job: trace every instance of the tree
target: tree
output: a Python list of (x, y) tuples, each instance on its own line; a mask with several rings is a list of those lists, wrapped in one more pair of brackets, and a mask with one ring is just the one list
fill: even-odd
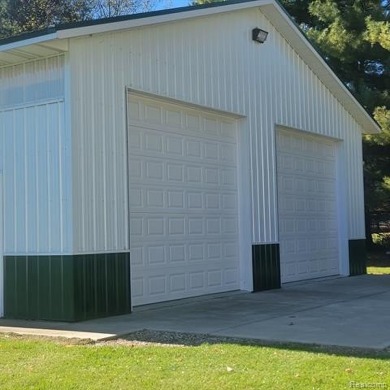
[(134, 0), (94, 0), (91, 8), (93, 16), (98, 19), (100, 18), (113, 17), (122, 15), (127, 14), (131, 14), (142, 11), (150, 11), (156, 4), (156, 0), (144, 0), (140, 1)]
[(158, 0), (0, 0), (0, 38), (38, 30), (47, 28), (51, 25), (101, 18), (111, 17), (143, 11), (149, 11), (156, 5)]
[[(390, 107), (390, 81), (389, 77), (390, 59), (388, 46), (390, 37), (386, 32), (389, 28), (387, 8), (388, 2), (354, 0), (344, 1), (325, 0), (303, 1), (298, 2), (285, 0), (284, 4), (289, 11), (293, 12), (297, 2), (302, 7), (304, 2), (310, 16), (308, 19), (303, 12), (294, 17), (304, 30), (309, 38), (318, 48), (333, 69), (372, 115), (377, 107)], [(383, 109), (376, 115), (381, 116)]]
[(86, 19), (90, 17), (89, 0), (69, 0), (65, 1), (55, 0), (8, 0), (0, 2), (2, 3), (0, 14), (1, 19), (0, 28), (0, 35), (4, 37), (6, 36), (15, 35), (25, 32), (36, 31), (50, 26), (55, 24), (73, 22)]
[(0, 39), (4, 37), (9, 36), (14, 34), (14, 31), (12, 30), (10, 21), (7, 14), (7, 1), (5, 0), (0, 0)]

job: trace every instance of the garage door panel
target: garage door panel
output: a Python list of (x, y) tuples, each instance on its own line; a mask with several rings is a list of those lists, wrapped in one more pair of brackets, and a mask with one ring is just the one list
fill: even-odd
[(208, 215), (219, 214), (222, 210), (225, 216), (233, 215), (237, 215), (237, 194), (229, 192), (223, 194), (205, 191), (199, 191), (191, 190), (183, 191), (179, 187), (163, 191), (152, 187), (150, 191), (144, 188), (132, 188), (130, 191), (130, 206), (133, 212), (146, 212), (144, 208), (148, 208), (147, 213), (153, 212), (164, 211), (168, 209), (171, 214), (179, 213), (186, 209), (186, 214), (198, 213), (199, 211), (206, 212)]
[(226, 239), (230, 239), (235, 240), (238, 233), (238, 219), (234, 214), (230, 217), (216, 214), (214, 216), (206, 215), (208, 216), (200, 215), (195, 213), (191, 215), (187, 213), (184, 215), (181, 213), (158, 216), (160, 212), (151, 210), (146, 213), (142, 213), (132, 212), (132, 218), (130, 224), (130, 230), (134, 241), (140, 239), (145, 242), (156, 242), (156, 240), (181, 240), (185, 237), (188, 239), (201, 239), (206, 240), (210, 238), (221, 240)]
[(323, 232), (329, 238), (333, 238), (337, 239), (338, 235), (336, 218), (331, 218), (326, 214), (315, 213), (309, 214), (301, 214), (297, 210), (295, 215), (291, 212), (284, 214), (279, 224), (279, 231), (282, 236), (287, 239), (290, 238), (298, 239), (302, 237), (312, 236), (316, 233), (319, 237)]
[(145, 155), (143, 160), (141, 156), (139, 157), (131, 157), (129, 160), (130, 171), (129, 176), (132, 181), (146, 184), (150, 184), (169, 181), (171, 184), (181, 186), (185, 182), (195, 188), (220, 189), (221, 185), (226, 190), (236, 191), (237, 187), (237, 174), (235, 168), (217, 165), (209, 165), (205, 167), (203, 164), (197, 164), (189, 162), (172, 161), (165, 159), (162, 163), (161, 159), (151, 158)]
[(209, 268), (222, 269), (236, 269), (235, 264), (228, 265), (228, 260), (233, 259), (237, 256), (237, 252), (236, 248), (232, 247), (229, 242), (222, 243), (218, 241), (213, 241), (205, 242), (201, 241), (189, 243), (184, 245), (178, 240), (177, 242), (163, 243), (150, 243), (150, 245), (134, 247), (134, 259), (132, 259), (132, 268), (137, 272), (143, 267), (148, 267), (148, 275), (157, 271), (166, 272), (164, 271), (177, 272), (181, 267), (184, 272), (204, 270)]
[[(132, 125), (140, 134), (156, 132), (164, 132), (168, 134), (161, 135), (171, 137), (185, 137), (187, 136), (194, 139), (211, 141), (217, 141), (218, 145), (222, 141), (228, 144), (236, 144), (237, 134), (236, 125), (234, 120), (224, 121), (221, 116), (214, 120), (208, 120), (203, 118), (204, 113), (198, 110), (192, 109), (186, 109), (183, 113), (183, 118), (180, 125), (171, 126), (163, 116), (160, 122), (156, 121), (147, 121), (142, 116), (137, 120), (129, 111), (129, 118), (132, 118)], [(200, 112), (199, 116), (194, 116), (185, 113), (188, 112)]]
[(309, 194), (316, 199), (322, 198), (325, 199), (330, 195), (335, 195), (334, 179), (320, 178), (317, 176), (320, 174), (313, 175), (312, 177), (308, 175), (306, 176), (294, 173), (292, 169), (291, 171), (282, 171), (284, 173), (279, 175), (279, 185), (281, 190), (286, 194), (290, 194), (296, 196), (303, 195), (305, 200)]
[[(238, 220), (236, 124), (233, 120), (172, 104), (151, 102), (147, 99), (132, 97), (129, 104), (129, 153), (130, 235), (132, 274), (132, 296), (134, 305), (149, 303), (235, 289), (239, 288), (238, 245)], [(131, 117), (132, 111), (137, 114)]]
[(277, 142), (279, 227), (282, 282), (286, 282), (339, 274), (338, 226), (337, 217), (336, 156), (334, 142), (314, 136), (300, 134), (290, 131), (278, 131)]
[[(300, 213), (300, 215), (322, 215), (324, 214), (329, 215), (329, 211), (327, 211), (332, 209), (329, 204), (326, 203), (326, 200), (322, 200), (317, 198), (313, 196), (301, 196), (295, 195), (285, 194), (280, 203), (280, 211), (286, 214), (296, 215), (294, 213)], [(331, 214), (335, 214), (332, 210)]]
[(138, 277), (136, 276), (132, 278), (132, 297), (142, 301), (160, 301), (162, 296), (168, 296), (172, 299), (176, 299), (204, 294), (205, 292), (209, 293), (225, 291), (228, 289), (236, 289), (238, 281), (237, 271), (235, 267), (230, 268), (226, 268), (222, 262), (213, 264), (203, 264), (201, 268), (197, 265), (187, 265), (186, 270), (182, 272), (178, 271), (176, 267), (166, 267), (162, 268), (155, 267), (150, 270), (147, 276)]
[(188, 129), (174, 129), (155, 126), (154, 128), (147, 127), (147, 125), (142, 126), (132, 125), (132, 132), (129, 136), (129, 149), (134, 153), (142, 150), (142, 153), (157, 156), (165, 154), (172, 158), (186, 157), (193, 160), (206, 159), (212, 161), (224, 161), (234, 166), (237, 157), (236, 144), (236, 137), (230, 139), (224, 136), (215, 134), (211, 134), (204, 132), (196, 134)]

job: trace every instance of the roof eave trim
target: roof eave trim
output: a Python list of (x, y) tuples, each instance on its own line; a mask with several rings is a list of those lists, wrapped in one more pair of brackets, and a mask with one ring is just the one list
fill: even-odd
[(39, 37), (34, 37), (23, 40), (20, 40), (6, 44), (2, 45), (0, 45), (0, 52), (5, 52), (11, 50), (20, 48), (36, 44), (40, 44), (48, 41), (52, 41), (56, 39), (58, 39), (58, 32), (55, 32), (47, 34), (38, 36)]
[(97, 24), (72, 28), (68, 28), (62, 29), (60, 25), (57, 31), (59, 39), (71, 38), (93, 34), (122, 30), (132, 28), (148, 26), (156, 24), (167, 23), (198, 17), (235, 11), (235, 10), (239, 10), (273, 4), (275, 0), (256, 0), (258, 1), (241, 2), (223, 5), (223, 3), (217, 7), (210, 7), (184, 10), (180, 12), (168, 13), (154, 16), (131, 19), (103, 24)]

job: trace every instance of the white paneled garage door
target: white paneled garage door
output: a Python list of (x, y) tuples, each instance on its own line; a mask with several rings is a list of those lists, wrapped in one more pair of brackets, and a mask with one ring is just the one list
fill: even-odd
[(281, 270), (282, 282), (288, 282), (321, 277), (339, 274), (338, 222), (337, 216), (336, 153), (336, 143), (320, 137), (304, 135), (291, 131), (278, 130), (277, 135), (278, 202), (279, 210), (279, 227)]
[(237, 134), (235, 121), (230, 118), (175, 104), (129, 94), (128, 101), (130, 225), (130, 235), (132, 303), (137, 305), (239, 289), (237, 170)]

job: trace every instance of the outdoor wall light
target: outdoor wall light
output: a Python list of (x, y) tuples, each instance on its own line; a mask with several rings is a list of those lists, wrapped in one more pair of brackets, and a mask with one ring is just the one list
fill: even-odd
[(259, 43), (263, 43), (266, 41), (268, 34), (269, 33), (259, 28), (254, 28), (252, 31), (252, 39), (257, 42)]

